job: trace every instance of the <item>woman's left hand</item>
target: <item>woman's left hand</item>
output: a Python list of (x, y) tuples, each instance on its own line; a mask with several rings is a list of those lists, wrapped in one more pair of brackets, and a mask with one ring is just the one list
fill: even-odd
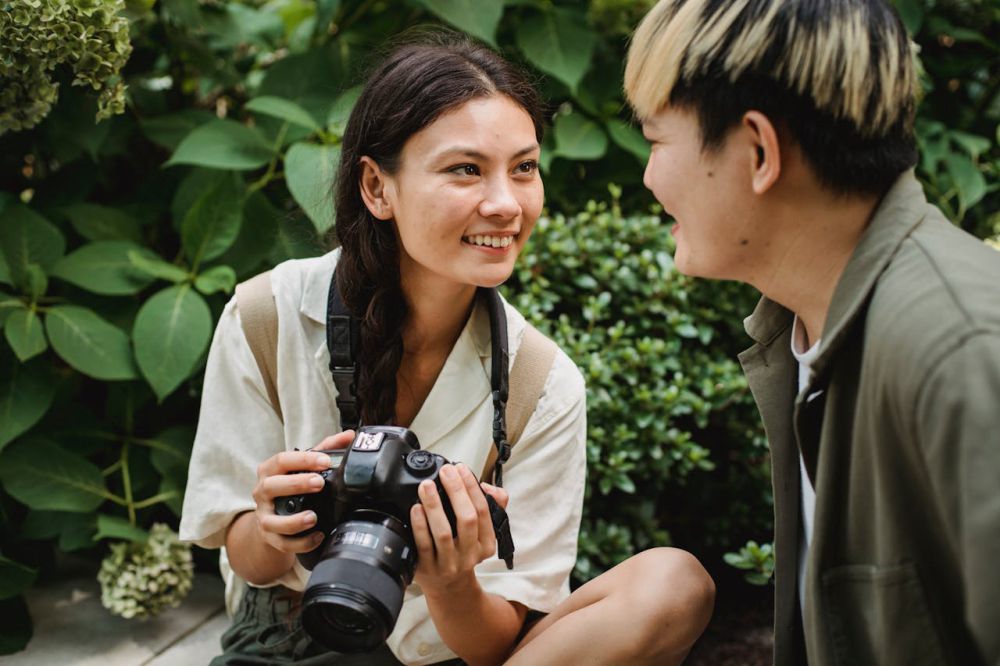
[[(462, 464), (455, 465), (447, 464), (440, 469), (439, 476), (456, 518), (456, 536), (452, 537), (452, 530), (434, 481), (426, 480), (417, 488), (420, 502), (411, 508), (411, 524), (418, 555), (415, 582), (421, 586), (425, 594), (448, 590), (457, 585), (469, 584), (475, 580), (474, 567), (496, 553), (496, 541), (486, 497), (480, 490), (478, 480), (468, 467)], [(482, 488), (505, 508), (508, 500), (506, 492), (484, 483)]]

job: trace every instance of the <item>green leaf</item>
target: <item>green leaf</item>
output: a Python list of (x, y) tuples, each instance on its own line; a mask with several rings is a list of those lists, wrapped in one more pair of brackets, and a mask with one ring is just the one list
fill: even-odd
[(923, 0), (894, 0), (900, 16), (908, 32), (913, 36), (918, 33), (923, 22), (924, 14)]
[(960, 203), (963, 209), (967, 210), (982, 199), (987, 190), (985, 178), (972, 161), (966, 156), (954, 153), (948, 153), (944, 159), (947, 170), (957, 190)]
[(362, 91), (362, 86), (356, 86), (347, 90), (338, 97), (332, 106), (328, 114), (326, 122), (328, 130), (340, 136), (342, 136), (351, 112)]
[(21, 300), (0, 292), (0, 327), (4, 324), (7, 318), (13, 313), (15, 309), (19, 309), (27, 307), (25, 303)]
[(949, 134), (951, 139), (965, 150), (973, 160), (977, 160), (981, 155), (989, 150), (991, 146), (990, 142), (987, 138), (959, 131), (951, 131)]
[(9, 285), (13, 285), (13, 283), (9, 267), (4, 252), (0, 248), (0, 283)]
[(45, 351), (48, 346), (42, 327), (42, 323), (36, 312), (30, 309), (20, 309), (14, 311), (7, 319), (4, 326), (5, 337), (20, 361), (24, 362)]
[(89, 309), (77, 306), (67, 305), (52, 307), (46, 315), (45, 325), (53, 348), (71, 367), (88, 376), (103, 380), (125, 380), (138, 378), (128, 337), (125, 332), (106, 321)]
[(195, 269), (203, 262), (216, 258), (227, 250), (235, 240), (240, 230), (245, 189), (244, 181), (237, 174), (233, 173), (221, 178), (211, 187), (202, 193), (187, 212), (181, 226), (182, 244), (186, 255)]
[(326, 34), (330, 24), (341, 5), (341, 0), (317, 0), (315, 31), (316, 35)]
[(86, 203), (79, 203), (60, 209), (70, 220), (73, 227), (80, 235), (89, 240), (125, 240), (138, 242), (142, 239), (138, 222), (131, 216), (115, 208)]
[(165, 261), (144, 248), (140, 251), (133, 250), (127, 253), (130, 263), (139, 271), (149, 276), (166, 280), (176, 283), (180, 283), (188, 280), (189, 274), (187, 270), (179, 266)]
[(62, 511), (39, 511), (31, 510), (22, 524), (20, 534), (23, 538), (36, 540), (58, 537), (58, 545), (60, 550), (67, 552), (93, 547), (93, 536), (96, 531), (96, 516), (92, 513), (78, 513)]
[(200, 109), (184, 109), (176, 113), (140, 120), (140, 126), (144, 134), (153, 142), (169, 150), (174, 151), (185, 137), (198, 127), (216, 119), (213, 113)]
[(203, 294), (208, 295), (221, 291), (227, 293), (231, 293), (236, 283), (236, 273), (231, 267), (224, 265), (220, 265), (208, 269), (199, 275), (194, 282), (195, 287)]
[(33, 303), (35, 302), (47, 292), (48, 286), (48, 276), (37, 263), (32, 262), (27, 265), (25, 288), (27, 293), (31, 298)]
[(275, 245), (278, 232), (279, 220), (286, 215), (273, 206), (264, 194), (258, 191), (250, 195), (244, 204), (243, 219), (239, 234), (231, 247), (218, 258), (218, 262), (232, 267), (238, 277), (256, 273), (263, 262)]
[(10, 281), (26, 291), (30, 289), (28, 270), (29, 264), (37, 264), (45, 272), (63, 256), (65, 249), (65, 240), (61, 232), (50, 222), (27, 207), (19, 203), (13, 203), (6, 206), (0, 214), (0, 252), (4, 255)]
[(307, 111), (297, 104), (289, 100), (274, 96), (260, 96), (249, 101), (244, 108), (257, 113), (274, 117), (287, 122), (298, 125), (314, 132), (321, 129), (318, 123)]
[(49, 373), (49, 365), (41, 359), (30, 363), (16, 363), (8, 354), (0, 353), (0, 449), (29, 429), (42, 418), (49, 409), (53, 400), (55, 387)]
[(8, 599), (25, 591), (34, 581), (37, 575), (37, 570), (29, 567), (0, 555), (0, 599)]
[(586, 160), (598, 159), (605, 154), (607, 147), (607, 137), (596, 123), (577, 113), (570, 113), (556, 117), (554, 128), (557, 155), (571, 159)]
[(264, 166), (272, 159), (274, 152), (259, 131), (231, 120), (215, 120), (195, 129), (183, 139), (172, 156), (164, 166), (171, 166), (179, 164), (188, 164), (228, 170), (252, 170)]
[(96, 541), (107, 538), (122, 540), (141, 543), (145, 543), (148, 539), (149, 535), (147, 531), (133, 525), (126, 520), (119, 517), (97, 514), (97, 532), (92, 539)]
[(24, 649), (33, 636), (33, 630), (31, 618), (28, 608), (23, 596), (16, 596), (11, 598), (0, 601), (0, 617), (4, 617), (4, 621), (0, 623), (0, 655), (6, 655), (15, 653)]
[(60, 260), (52, 269), (52, 275), (91, 292), (104, 295), (130, 295), (138, 292), (150, 284), (155, 276), (146, 271), (140, 270), (130, 258), (133, 253), (151, 262), (159, 261), (158, 257), (151, 251), (130, 241), (122, 240), (105, 240), (88, 243)]
[(587, 27), (584, 16), (579, 12), (556, 9), (529, 17), (519, 24), (516, 37), (517, 45), (533, 65), (567, 85), (573, 93), (577, 92), (579, 84), (590, 65), (596, 42), (595, 34)]
[(278, 219), (278, 232), (276, 241), (268, 256), (268, 262), (273, 265), (289, 259), (294, 259), (312, 257), (322, 254), (324, 250), (314, 227), (306, 216), (300, 215), (290, 216), (286, 215)]
[(158, 434), (154, 439), (157, 445), (152, 451), (151, 458), (153, 465), (162, 474), (162, 479), (159, 492), (164, 493), (172, 491), (177, 494), (164, 502), (179, 516), (181, 512), (187, 477), (189, 460), (194, 438), (194, 429), (189, 426), (173, 426)]
[(606, 124), (607, 129), (612, 141), (620, 147), (631, 153), (638, 158), (643, 165), (647, 162), (650, 154), (650, 145), (641, 132), (634, 127), (617, 119), (609, 119)]
[(141, 372), (161, 401), (172, 392), (190, 375), (209, 342), (212, 330), (212, 318), (207, 303), (187, 284), (168, 288), (156, 294), (145, 303), (137, 315), (133, 331), (136, 358)]
[(95, 510), (108, 496), (100, 469), (83, 457), (46, 439), (36, 438), (17, 442), (6, 449), (0, 456), (0, 477), (7, 492), (14, 498), (33, 509), (67, 511), (85, 513)]
[(288, 187), (293, 197), (311, 219), (318, 232), (323, 233), (334, 224), (333, 184), (341, 150), (338, 146), (318, 145), (303, 142), (294, 144), (289, 150), (285, 159), (285, 171)]
[(417, 2), (448, 23), (486, 42), (491, 45), (496, 46), (495, 36), (496, 30), (503, 13), (504, 5), (503, 0), (417, 0)]

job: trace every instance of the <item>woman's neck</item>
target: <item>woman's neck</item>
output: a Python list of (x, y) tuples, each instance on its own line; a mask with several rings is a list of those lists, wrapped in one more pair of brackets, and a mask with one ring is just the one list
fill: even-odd
[(403, 333), (404, 356), (419, 354), (448, 354), (460, 335), (469, 317), (476, 292), (475, 285), (446, 284), (444, 280), (415, 277), (409, 277), (404, 274), (402, 278), (402, 288), (409, 310)]

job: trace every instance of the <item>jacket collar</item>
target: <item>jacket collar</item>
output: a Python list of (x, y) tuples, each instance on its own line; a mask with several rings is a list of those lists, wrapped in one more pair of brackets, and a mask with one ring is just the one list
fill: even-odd
[[(862, 312), (880, 276), (903, 241), (925, 216), (927, 204), (922, 188), (913, 171), (909, 169), (899, 177), (881, 200), (837, 284), (825, 322), (820, 353), (812, 367), (815, 374), (822, 374), (849, 332), (852, 324)], [(760, 345), (769, 345), (793, 322), (792, 312), (764, 296), (751, 315), (744, 320), (744, 326), (749, 336)]]

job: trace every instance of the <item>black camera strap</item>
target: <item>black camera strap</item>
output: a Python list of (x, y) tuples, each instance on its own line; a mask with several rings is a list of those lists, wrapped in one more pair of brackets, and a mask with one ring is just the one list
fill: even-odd
[[(330, 369), (338, 394), (336, 401), (341, 417), (341, 425), (344, 430), (357, 428), (360, 424), (360, 412), (356, 397), (357, 359), (360, 326), (358, 320), (350, 314), (336, 285), (336, 271), (334, 271), (329, 290), (326, 328), (328, 349), (330, 354)], [(511, 446), (507, 440), (506, 407), (508, 397), (509, 359), (506, 316), (503, 302), (496, 288), (479, 288), (477, 295), (485, 300), (489, 315), (491, 338), (491, 393), (494, 410), (492, 429), (493, 443), (497, 450), (497, 457), (494, 469), (494, 484), (502, 488), (502, 466), (510, 458)]]

